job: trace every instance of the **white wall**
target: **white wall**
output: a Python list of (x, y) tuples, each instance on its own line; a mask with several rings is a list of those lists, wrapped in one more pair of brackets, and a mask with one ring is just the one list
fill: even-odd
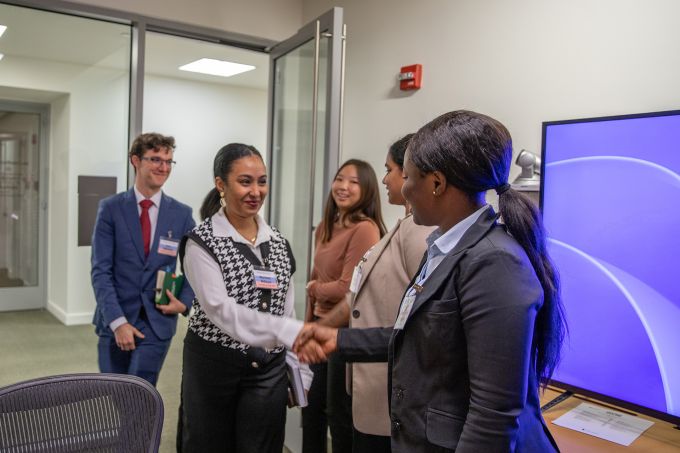
[(145, 90), (143, 131), (148, 132), (154, 131), (175, 137), (177, 145), (174, 157), (177, 164), (163, 190), (167, 194), (192, 207), (195, 220), (199, 221), (198, 211), (205, 195), (214, 186), (213, 161), (218, 150), (227, 143), (238, 142), (253, 145), (266, 157), (267, 121), (267, 91), (216, 84), (191, 82), (185, 80), (147, 76)]
[(302, 0), (143, 0), (75, 0), (79, 3), (131, 12), (148, 16), (219, 29), (279, 41), (291, 36), (301, 27), (302, 5)]
[[(680, 3), (674, 0), (573, 0), (568, 2), (553, 0), (423, 0), (417, 2), (386, 0), (304, 0), (303, 21), (308, 21), (334, 5), (343, 7), (347, 26), (347, 54), (344, 145), (343, 158), (367, 156), (377, 170), (381, 168), (387, 147), (396, 138), (419, 127), (442, 112), (465, 108), (488, 114), (502, 121), (512, 133), (516, 152), (523, 148), (541, 153), (541, 123), (545, 121), (674, 109), (680, 108), (680, 29), (677, 25)], [(401, 93), (396, 88), (396, 76), (401, 66), (416, 63), (424, 64), (423, 88), (417, 92)], [(402, 210), (386, 206), (388, 224), (392, 224)], [(520, 170), (513, 169), (512, 179)]]
[[(48, 238), (47, 303), (52, 313), (56, 313), (62, 322), (66, 322), (67, 305), (69, 290), (68, 280), (69, 268), (67, 259), (67, 250), (74, 246), (67, 241), (69, 228), (68, 215), (69, 210), (68, 199), (69, 181), (70, 177), (69, 166), (70, 157), (69, 148), (70, 101), (69, 95), (64, 94), (52, 102), (50, 107), (49, 174), (48, 216), (47, 233)], [(81, 270), (81, 277), (86, 280), (87, 274), (83, 275)]]
[[(117, 190), (124, 190), (126, 186), (127, 112), (128, 107), (127, 98), (129, 78), (127, 73), (122, 74), (118, 71), (102, 72), (89, 69), (83, 73), (92, 73), (85, 77), (77, 77), (70, 95), (69, 176), (67, 195), (69, 213), (68, 218), (67, 251), (68, 267), (68, 296), (64, 321), (68, 324), (79, 324), (91, 322), (95, 304), (89, 273), (90, 269), (91, 247), (77, 246), (78, 187), (76, 178), (81, 175), (96, 176), (115, 176), (117, 180)], [(50, 237), (50, 244), (56, 239)], [(50, 215), (59, 215), (52, 211)]]

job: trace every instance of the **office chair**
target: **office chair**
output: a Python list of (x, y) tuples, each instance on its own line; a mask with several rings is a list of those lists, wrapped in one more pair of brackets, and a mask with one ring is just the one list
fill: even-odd
[(41, 452), (125, 452), (149, 453), (158, 451), (164, 415), (162, 399), (157, 390), (145, 380), (134, 376), (111, 374), (69, 374), (35, 379), (0, 388), (0, 453)]

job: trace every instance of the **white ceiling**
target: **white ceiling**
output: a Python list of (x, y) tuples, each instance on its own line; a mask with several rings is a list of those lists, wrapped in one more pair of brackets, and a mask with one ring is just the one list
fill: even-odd
[[(0, 71), (3, 64), (10, 64), (12, 56), (65, 63), (114, 68), (125, 70), (129, 67), (130, 41), (130, 30), (129, 26), (0, 4), (0, 24), (9, 27), (0, 39), (0, 52), (6, 56), (0, 63)], [(260, 89), (265, 90), (268, 85), (269, 58), (267, 54), (201, 41), (149, 32), (147, 36), (145, 52), (146, 73), (174, 78)], [(227, 78), (179, 71), (179, 66), (204, 57), (231, 61), (256, 66), (255, 70)]]
[[(269, 72), (269, 55), (264, 53), (190, 39), (149, 32), (146, 41), (146, 72), (151, 74), (169, 77), (240, 86), (266, 90), (268, 85)], [(256, 69), (227, 78), (223, 77), (192, 73), (178, 70), (178, 67), (196, 60), (200, 58), (210, 58), (229, 61), (244, 64), (253, 65)]]

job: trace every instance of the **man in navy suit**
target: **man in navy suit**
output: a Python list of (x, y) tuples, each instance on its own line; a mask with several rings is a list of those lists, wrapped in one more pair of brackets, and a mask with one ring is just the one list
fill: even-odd
[(174, 272), (179, 242), (183, 235), (195, 226), (191, 208), (164, 194), (161, 190), (173, 167), (174, 138), (148, 132), (136, 138), (129, 152), (130, 161), (135, 169), (135, 183), (132, 189), (104, 199), (100, 203), (92, 240), (91, 277), (97, 305), (93, 321), (98, 337), (98, 359), (101, 372), (132, 374), (143, 378), (155, 385), (176, 328), (177, 314), (188, 314), (194, 295), (187, 281), (177, 299), (168, 291), (169, 304), (157, 306), (154, 301), (157, 275), (159, 270)]

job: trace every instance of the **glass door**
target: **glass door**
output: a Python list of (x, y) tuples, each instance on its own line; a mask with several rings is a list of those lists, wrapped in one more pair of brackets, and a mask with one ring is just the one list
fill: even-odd
[(41, 106), (15, 105), (0, 103), (0, 311), (32, 309), (44, 307), (45, 291), (45, 241), (45, 194), (43, 141), (41, 137), (46, 109)]
[(305, 26), (296, 35), (271, 48), (270, 81), (270, 115), (269, 156), (271, 180), (269, 203), (269, 221), (290, 241), (297, 264), (295, 276), (296, 298), (296, 310), (298, 317), (303, 317), (305, 304), (305, 287), (311, 267), (314, 228), (321, 220), (323, 206), (330, 187), (330, 181), (337, 169), (340, 150), (344, 45), (344, 26), (342, 22), (342, 9), (336, 7)]

